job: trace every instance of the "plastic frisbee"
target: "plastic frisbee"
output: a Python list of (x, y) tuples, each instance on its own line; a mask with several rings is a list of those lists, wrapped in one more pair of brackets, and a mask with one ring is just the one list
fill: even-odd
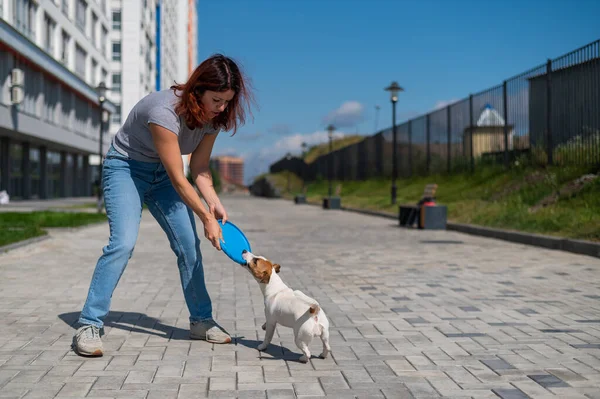
[(246, 262), (242, 257), (242, 251), (245, 250), (251, 252), (250, 244), (248, 240), (241, 230), (234, 224), (228, 221), (224, 225), (221, 218), (218, 221), (221, 227), (223, 236), (223, 240), (220, 241), (222, 251), (233, 261), (242, 265), (246, 264)]

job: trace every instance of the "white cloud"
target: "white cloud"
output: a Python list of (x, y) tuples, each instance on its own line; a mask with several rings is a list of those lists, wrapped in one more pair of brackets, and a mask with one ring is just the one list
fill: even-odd
[(324, 124), (332, 124), (339, 128), (348, 127), (353, 127), (364, 120), (364, 106), (360, 103), (356, 101), (347, 101), (341, 105), (338, 109), (332, 111), (326, 116), (323, 119)]
[[(242, 155), (244, 159), (244, 175), (246, 183), (250, 184), (253, 180), (255, 176), (268, 172), (269, 166), (289, 152), (293, 155), (300, 155), (302, 150), (301, 143), (306, 142), (308, 146), (314, 145), (327, 142), (328, 138), (328, 131), (317, 131), (307, 134), (301, 134), (299, 133), (284, 137), (277, 141), (272, 145), (259, 150), (250, 152)], [(340, 138), (345, 136), (345, 133), (338, 131), (334, 131), (334, 138)]]

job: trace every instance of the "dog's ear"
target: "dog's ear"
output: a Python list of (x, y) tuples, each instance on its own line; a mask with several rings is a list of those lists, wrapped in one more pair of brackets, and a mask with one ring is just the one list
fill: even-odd
[(278, 264), (274, 264), (274, 266), (273, 266), (275, 269), (276, 273), (279, 273), (280, 271), (281, 266)]

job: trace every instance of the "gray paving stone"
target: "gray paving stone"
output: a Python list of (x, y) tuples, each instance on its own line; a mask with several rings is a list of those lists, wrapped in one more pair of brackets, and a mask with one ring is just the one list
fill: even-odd
[(223, 197), (231, 220), (246, 231), (256, 252), (282, 264), (280, 276), (290, 286), (316, 298), (330, 317), (332, 353), (328, 359), (317, 359), (322, 344), (316, 339), (310, 347), (314, 356), (308, 364), (301, 364), (291, 329), (279, 327), (266, 354), (255, 350), (263, 336), (264, 308), (259, 288), (247, 272), (202, 240), (207, 286), (213, 300), (214, 315), (235, 337), (233, 345), (215, 345), (189, 340), (188, 312), (180, 288), (177, 267), (163, 232), (146, 211), (143, 216), (137, 248), (114, 294), (104, 336), (106, 355), (98, 359), (80, 358), (70, 350), (71, 337), (98, 256), (109, 234), (105, 224), (69, 231), (53, 230), (48, 240), (0, 255), (0, 397), (66, 398), (71, 397), (118, 398), (306, 398), (313, 397), (352, 398), (431, 398), (552, 397), (595, 398), (600, 385), (598, 351), (600, 341), (597, 278), (600, 266), (593, 258), (442, 231), (428, 231), (426, 241), (443, 242), (461, 241), (461, 245), (431, 245), (424, 241), (424, 232), (383, 224), (381, 218), (252, 198)]
[(488, 360), (482, 360), (480, 361), (491, 369), (495, 371), (498, 370), (503, 370), (512, 369), (516, 368), (512, 365), (501, 359), (492, 359)]
[(492, 391), (502, 399), (529, 399), (529, 397), (523, 393), (523, 392), (518, 389), (507, 389), (502, 388), (498, 389), (493, 389)]
[(569, 387), (569, 385), (559, 378), (554, 375), (529, 375), (527, 376), (540, 385), (545, 388), (556, 388)]

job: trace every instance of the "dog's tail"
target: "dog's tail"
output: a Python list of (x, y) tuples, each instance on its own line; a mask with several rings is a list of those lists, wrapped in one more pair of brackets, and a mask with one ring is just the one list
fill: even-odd
[(310, 310), (311, 315), (315, 316), (318, 315), (318, 314), (320, 310), (320, 305), (316, 302), (314, 302), (314, 303), (310, 305), (309, 312)]

